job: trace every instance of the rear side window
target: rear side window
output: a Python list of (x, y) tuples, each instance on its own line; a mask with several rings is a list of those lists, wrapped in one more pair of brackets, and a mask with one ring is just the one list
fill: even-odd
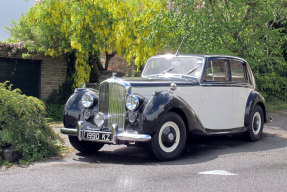
[(239, 61), (235, 60), (230, 60), (231, 77), (233, 82), (247, 83), (246, 78), (246, 65), (243, 63)]
[(220, 59), (216, 60), (209, 61), (207, 65), (206, 76), (205, 80), (207, 81), (211, 81), (220, 82), (226, 81), (228, 80), (227, 75), (226, 68), (227, 64), (226, 60)]

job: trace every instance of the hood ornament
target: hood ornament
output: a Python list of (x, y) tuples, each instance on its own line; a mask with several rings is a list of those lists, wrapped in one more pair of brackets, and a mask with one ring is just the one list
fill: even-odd
[(85, 82), (83, 82), (80, 84), (80, 88), (86, 88), (86, 86)]
[(114, 78), (116, 78), (116, 74), (118, 73), (114, 72), (112, 74), (113, 79)]

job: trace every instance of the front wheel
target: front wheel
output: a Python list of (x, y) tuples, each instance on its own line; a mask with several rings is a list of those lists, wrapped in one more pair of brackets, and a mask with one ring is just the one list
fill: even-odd
[(74, 136), (69, 136), (69, 140), (71, 144), (74, 148), (82, 153), (94, 153), (100, 150), (104, 145), (105, 144), (100, 143), (84, 141), (80, 141), (79, 142), (78, 137)]
[(262, 109), (260, 106), (256, 105), (253, 110), (249, 118), (249, 120), (248, 131), (244, 133), (245, 137), (249, 140), (252, 141), (256, 141), (261, 139), (262, 138), (264, 122), (263, 113)]
[(152, 151), (156, 158), (160, 160), (170, 160), (178, 157), (182, 152), (185, 146), (186, 138), (186, 130), (185, 125), (183, 121), (180, 116), (175, 113), (171, 112), (164, 117), (160, 126), (152, 138), (151, 144), (152, 146)]

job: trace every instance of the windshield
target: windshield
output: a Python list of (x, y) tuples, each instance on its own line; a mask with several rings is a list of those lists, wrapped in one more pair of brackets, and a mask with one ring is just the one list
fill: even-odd
[(193, 77), (198, 78), (202, 75), (201, 74), (203, 63), (203, 59), (202, 57), (190, 56), (167, 56), (165, 57), (153, 58), (149, 60), (148, 61), (143, 71), (142, 76), (146, 77), (147, 76), (156, 76), (167, 73), (172, 74), (188, 75)]

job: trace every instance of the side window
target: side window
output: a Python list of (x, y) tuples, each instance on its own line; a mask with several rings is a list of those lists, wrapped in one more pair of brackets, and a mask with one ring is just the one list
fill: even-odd
[(243, 63), (239, 61), (235, 60), (230, 60), (231, 77), (233, 82), (247, 83), (246, 78), (246, 65)]
[(207, 67), (205, 80), (208, 81), (214, 81), (218, 82), (227, 81), (227, 72), (226, 68), (227, 64), (226, 60), (220, 59), (216, 60), (213, 60), (208, 62)]

